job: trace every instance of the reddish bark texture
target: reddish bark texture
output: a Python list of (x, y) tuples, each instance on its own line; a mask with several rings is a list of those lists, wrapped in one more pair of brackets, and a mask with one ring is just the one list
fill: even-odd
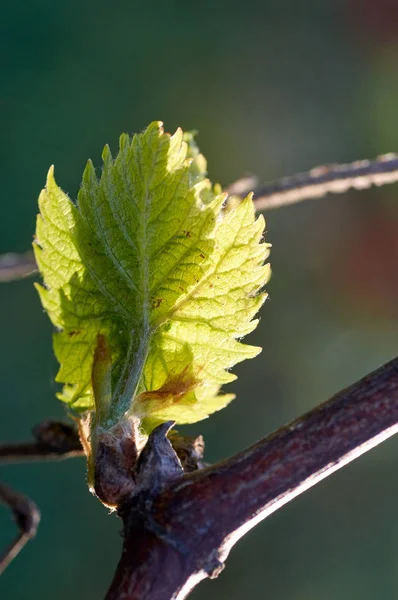
[(231, 458), (215, 465), (189, 474), (179, 474), (174, 464), (168, 481), (167, 471), (157, 475), (154, 458), (162, 444), (162, 455), (174, 452), (169, 444), (167, 448), (159, 431), (151, 442), (155, 452), (147, 451), (148, 463), (154, 471), (151, 484), (146, 475), (145, 489), (140, 490), (118, 511), (124, 522), (124, 544), (123, 553), (113, 582), (107, 596), (107, 600), (182, 600), (202, 578), (217, 576), (232, 546), (245, 532), (271, 513), (309, 487), (398, 431), (398, 359), (395, 359), (289, 425), (282, 428), (256, 444)]

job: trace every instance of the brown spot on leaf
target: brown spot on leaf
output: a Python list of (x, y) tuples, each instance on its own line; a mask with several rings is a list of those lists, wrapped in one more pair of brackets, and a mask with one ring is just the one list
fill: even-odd
[(68, 336), (71, 337), (73, 337), (80, 334), (82, 332), (79, 330), (76, 330), (68, 332)]
[(163, 301), (163, 298), (152, 298), (151, 303), (153, 308), (155, 309), (159, 307)]
[(188, 238), (191, 238), (191, 232), (187, 230), (183, 230), (184, 235)]
[(137, 399), (148, 406), (152, 404), (154, 409), (177, 403), (181, 398), (191, 391), (198, 385), (199, 381), (191, 372), (191, 365), (187, 365), (179, 374), (170, 374), (168, 378), (160, 388), (143, 392), (138, 395)]

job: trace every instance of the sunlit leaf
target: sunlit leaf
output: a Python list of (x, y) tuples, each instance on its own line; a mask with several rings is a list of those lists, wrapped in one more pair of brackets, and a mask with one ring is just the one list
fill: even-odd
[(147, 432), (161, 421), (173, 419), (178, 423), (195, 422), (224, 407), (234, 396), (220, 393), (220, 387), (236, 378), (229, 370), (237, 363), (258, 354), (260, 349), (238, 341), (256, 327), (255, 315), (267, 296), (261, 290), (269, 276), (269, 266), (264, 264), (270, 246), (263, 242), (264, 222), (262, 215), (256, 219), (250, 195), (230, 212), (223, 211), (224, 195), (206, 179), (206, 161), (197, 149), (193, 136), (178, 129), (173, 136), (164, 133), (161, 123), (155, 121), (140, 135), (121, 135), (119, 153), (113, 159), (109, 147), (104, 148), (102, 172), (98, 175), (91, 161), (87, 163), (76, 205), (57, 185), (51, 168), (39, 201), (40, 208), (34, 245), (36, 258), (45, 285), (36, 285), (44, 307), (56, 328), (54, 348), (60, 367), (56, 380), (65, 385), (58, 396), (77, 412), (96, 409), (102, 426), (108, 428), (126, 415), (138, 416)]

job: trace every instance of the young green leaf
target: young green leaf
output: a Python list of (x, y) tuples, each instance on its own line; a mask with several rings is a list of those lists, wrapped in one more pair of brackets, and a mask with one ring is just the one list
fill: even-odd
[(98, 177), (90, 160), (87, 164), (76, 204), (56, 185), (52, 167), (39, 200), (40, 209), (34, 246), (36, 259), (45, 284), (37, 286), (42, 303), (55, 327), (54, 348), (60, 367), (56, 379), (65, 385), (59, 395), (75, 412), (95, 411), (101, 427), (109, 429), (125, 416), (136, 416), (147, 433), (160, 422), (172, 419), (179, 423), (195, 422), (223, 407), (233, 398), (232, 394), (219, 394), (221, 386), (236, 378), (228, 371), (234, 364), (259, 354), (260, 348), (242, 344), (238, 339), (252, 331), (258, 322), (252, 319), (267, 296), (261, 290), (269, 276), (269, 266), (264, 264), (270, 246), (263, 242), (264, 222), (262, 215), (257, 220), (250, 195), (230, 212), (223, 211), (224, 195), (206, 179), (206, 161), (197, 149), (192, 135), (178, 130), (171, 136), (163, 132), (162, 123), (154, 122), (142, 134), (121, 136), (119, 152), (114, 160), (107, 145), (103, 152), (103, 169)]

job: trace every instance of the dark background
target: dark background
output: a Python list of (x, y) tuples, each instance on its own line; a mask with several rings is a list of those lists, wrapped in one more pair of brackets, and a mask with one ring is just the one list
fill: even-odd
[[(55, 163), (58, 183), (75, 198), (85, 161), (90, 155), (99, 166), (101, 148), (106, 141), (115, 148), (120, 131), (137, 132), (154, 119), (162, 119), (170, 132), (178, 126), (201, 131), (198, 141), (209, 162), (211, 178), (225, 184), (250, 171), (265, 181), (327, 162), (355, 160), (398, 149), (398, 5), (394, 0), (232, 1), (98, 1), (2, 0), (0, 4), (0, 159), (1, 187), (0, 252), (27, 250), (33, 235), (38, 196), (50, 164)], [(267, 214), (267, 239), (273, 243), (270, 299), (262, 309), (260, 325), (247, 341), (264, 346), (263, 354), (236, 369), (240, 379), (228, 388), (238, 396), (229, 408), (185, 430), (204, 434), (210, 463), (237, 451), (310, 408), (398, 353), (398, 286), (397, 185), (304, 203)], [(321, 483), (263, 522), (234, 549), (219, 580), (203, 582), (191, 596), (195, 599), (368, 600), (398, 597), (398, 440), (393, 439)], [(7, 600), (99, 600), (110, 582), (121, 548), (120, 523), (87, 491), (84, 460), (2, 467), (1, 479), (33, 498), (43, 513), (38, 536), (11, 565), (0, 582), (0, 598)], [(0, 440), (27, 440), (31, 426), (48, 417), (63, 418), (63, 406), (54, 398), (56, 365), (51, 348), (51, 327), (29, 279), (0, 287), (1, 375)], [(16, 530), (5, 508), (0, 509), (0, 545), (10, 542)]]

